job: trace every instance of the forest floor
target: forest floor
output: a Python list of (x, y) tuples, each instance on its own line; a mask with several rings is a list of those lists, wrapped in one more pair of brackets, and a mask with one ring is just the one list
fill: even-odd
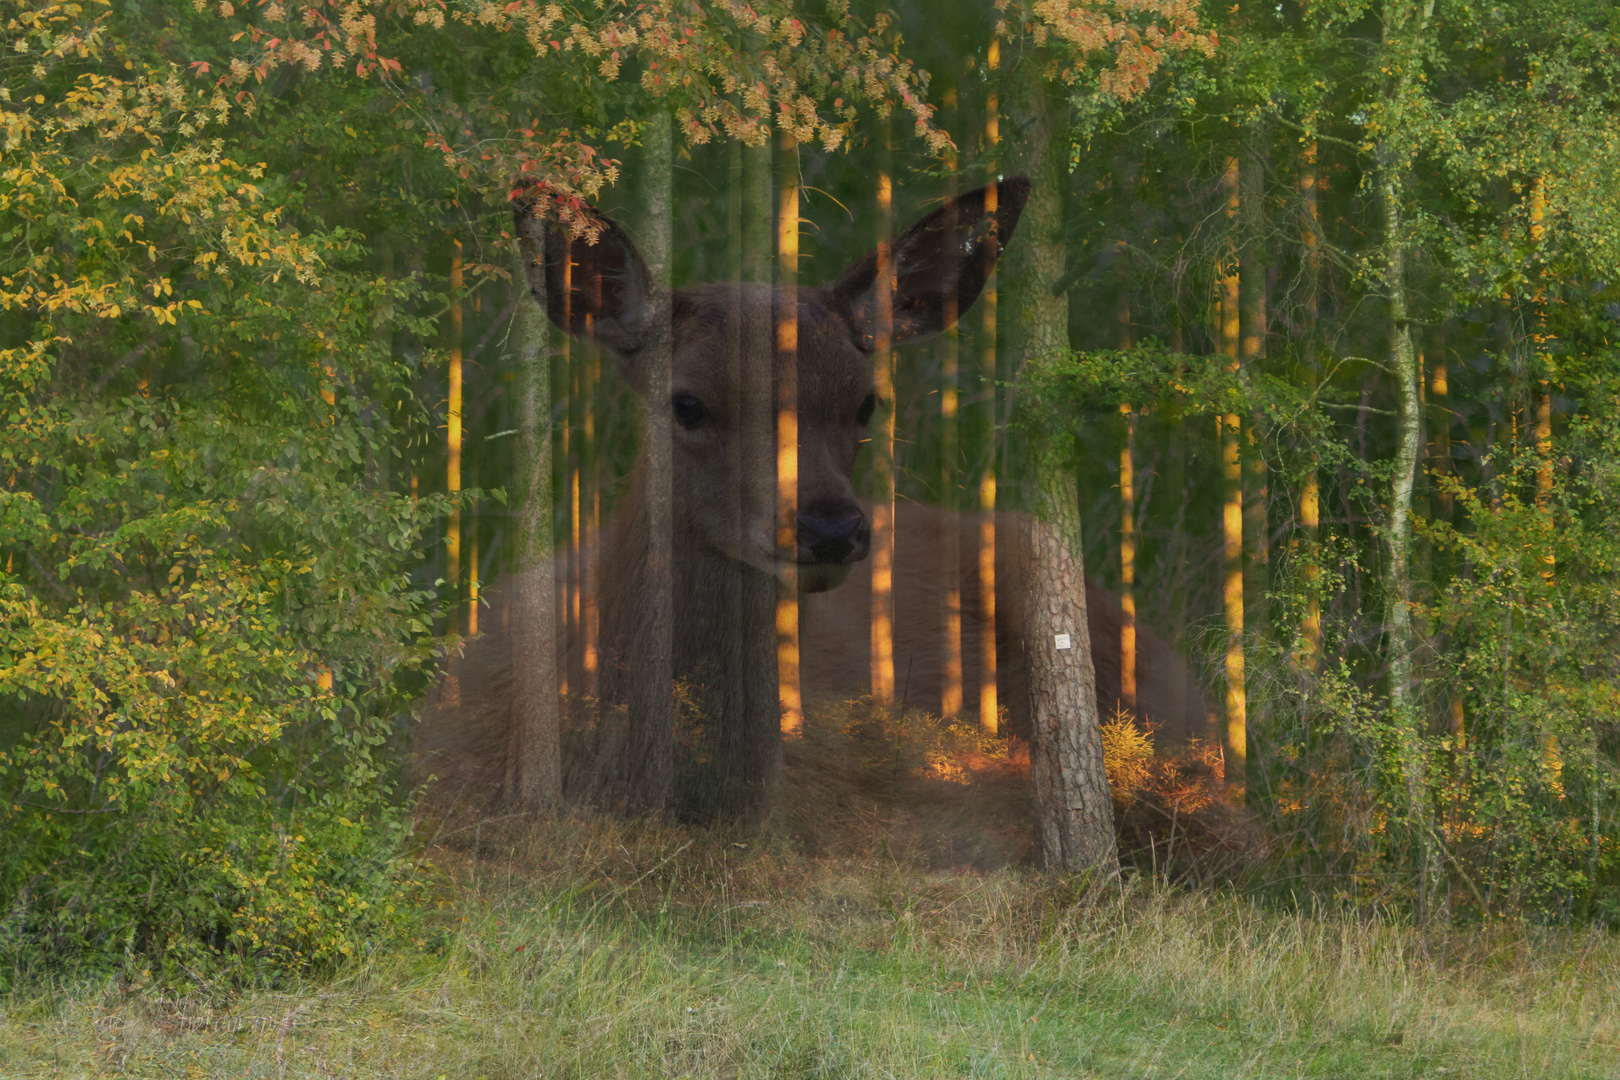
[(588, 815), (534, 822), (458, 816), (426, 852), (437, 903), (426, 928), (431, 947), (392, 947), (320, 980), (278, 989), (172, 995), (119, 983), (36, 988), (0, 998), (0, 1077), (411, 1078), (455, 1080), (553, 1078), (1221, 1078), (1363, 1077), (1620, 1078), (1620, 935), (1504, 922), (1423, 933), (1381, 915), (1289, 912), (1244, 898), (1237, 889), (1173, 887), (1145, 871), (1090, 885), (1007, 865), (1006, 840), (920, 844), (928, 793), (963, 778), (941, 777), (887, 808), (823, 790), (799, 808), (838, 843), (806, 844), (807, 819), (753, 834), (730, 834)]

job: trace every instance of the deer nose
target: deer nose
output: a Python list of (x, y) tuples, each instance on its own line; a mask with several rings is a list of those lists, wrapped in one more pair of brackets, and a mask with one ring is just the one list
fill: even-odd
[(864, 515), (858, 507), (846, 504), (839, 506), (810, 506), (797, 515), (798, 542), (801, 550), (807, 548), (816, 562), (839, 563), (846, 561), (856, 548), (860, 528), (864, 521)]

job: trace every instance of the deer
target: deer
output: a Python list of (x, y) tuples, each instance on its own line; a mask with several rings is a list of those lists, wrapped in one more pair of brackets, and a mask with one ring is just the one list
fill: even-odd
[[(780, 767), (781, 744), (774, 617), (780, 582), (795, 581), (800, 596), (802, 683), (806, 697), (862, 692), (870, 627), (871, 509), (857, 498), (852, 476), (878, 404), (872, 359), (881, 334), (896, 348), (919, 344), (948, 330), (978, 299), (1029, 195), (1027, 179), (1012, 177), (950, 199), (827, 283), (791, 287), (733, 282), (660, 289), (627, 231), (602, 213), (587, 211), (595, 242), (572, 239), (556, 224), (537, 225), (530, 204), (516, 206), (532, 292), (553, 324), (576, 339), (604, 347), (649, 409), (669, 410), (673, 676), (698, 692), (700, 710), (716, 729), (706, 769), (683, 783), (678, 801), (695, 818), (738, 809), (757, 816)], [(955, 568), (943, 564), (945, 551), (972, 552), (978, 519), (901, 502), (895, 516), (895, 669), (906, 672), (912, 704), (940, 701), (944, 651), (936, 617), (943, 582), (954, 572), (963, 583), (962, 653), (972, 656), (991, 638), (997, 640), (1011, 731), (1027, 726), (1028, 704), (1023, 700), (1017, 542), (998, 544), (998, 575), (1006, 595), (992, 627), (980, 612), (966, 555)], [(648, 446), (641, 446), (620, 506), (601, 541), (595, 597), (599, 618), (599, 697), (604, 708), (624, 703), (649, 583)], [(1175, 651), (1146, 631), (1139, 634), (1143, 713), (1151, 720), (1188, 733), (1203, 722), (1201, 694)], [(465, 704), (455, 719), (440, 717), (417, 742), (422, 754), (456, 748), (464, 768), (491, 767), (505, 740), (487, 728), (506, 714), (495, 706), (481, 722)], [(779, 393), (786, 379), (794, 386), (798, 437), (795, 544), (780, 543), (775, 460)], [(1119, 685), (1119, 604), (1092, 586), (1088, 606), (1105, 715), (1112, 712)], [(462, 684), (497, 702), (509, 682), (510, 649), (475, 641), (460, 665)], [(650, 355), (668, 349), (668, 388), (649, 386)], [(781, 326), (792, 319), (797, 347), (782, 348)], [(1018, 518), (1002, 515), (997, 530), (1016, 538)], [(458, 768), (443, 755), (432, 767), (441, 776)], [(485, 591), (492, 607), (501, 603), (499, 587)], [(942, 543), (955, 530), (963, 542)]]

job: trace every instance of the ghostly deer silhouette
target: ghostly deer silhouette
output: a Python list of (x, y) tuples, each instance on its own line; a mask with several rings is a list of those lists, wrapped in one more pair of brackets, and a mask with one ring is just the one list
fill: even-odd
[[(778, 544), (775, 455), (778, 393), (785, 378), (795, 387), (798, 445), (795, 575), (804, 601), (801, 649), (805, 693), (862, 691), (869, 670), (870, 571), (842, 584), (869, 554), (870, 517), (853, 490), (852, 474), (877, 403), (871, 357), (880, 334), (901, 347), (939, 335), (976, 301), (1019, 220), (1030, 186), (1019, 176), (1000, 181), (994, 203), (981, 188), (949, 201), (889, 242), (890, 274), (874, 250), (830, 283), (789, 289), (760, 284), (705, 284), (661, 293), (625, 230), (601, 216), (596, 242), (571, 241), (557, 226), (540, 227), (526, 205), (517, 210), (536, 298), (561, 330), (607, 349), (650, 408), (670, 410), (673, 586), (673, 675), (699, 690), (701, 712), (715, 730), (706, 765), (680, 787), (685, 809), (698, 814), (757, 812), (780, 756), (775, 607), (783, 553)], [(976, 538), (976, 519), (901, 503), (895, 519), (895, 670), (906, 672), (912, 705), (938, 704), (944, 659), (939, 600), (952, 574), (962, 582), (962, 651), (971, 659), (991, 632), (1002, 645), (1004, 698), (1014, 732), (1028, 716), (1021, 653), (1017, 521), (1004, 521), (998, 574), (1007, 598), (993, 628), (985, 625), (976, 593), (972, 542), (946, 543), (953, 533)], [(623, 703), (651, 582), (646, 445), (600, 550), (595, 600), (600, 614), (600, 698)], [(1141, 711), (1179, 734), (1197, 734), (1204, 720), (1198, 689), (1173, 651), (1145, 631), (1139, 635)], [(1111, 713), (1119, 690), (1119, 608), (1095, 588), (1088, 603), (1104, 710)], [(461, 685), (498, 700), (509, 680), (498, 670), (509, 649), (485, 646), (492, 663), (479, 663), (476, 644)], [(440, 732), (427, 748), (455, 746), (463, 758), (490, 767), (504, 742), (496, 732), (476, 735)], [(669, 349), (669, 395), (649, 398), (649, 361), (657, 349)], [(780, 326), (790, 316), (796, 324), (796, 347), (784, 349)], [(892, 304), (881, 303), (885, 280), (892, 282)]]

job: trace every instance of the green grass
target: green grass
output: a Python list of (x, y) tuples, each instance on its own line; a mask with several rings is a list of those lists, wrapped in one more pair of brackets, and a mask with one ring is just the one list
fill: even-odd
[(804, 859), (781, 840), (736, 838), (597, 819), (521, 825), (494, 823), (453, 836), (474, 848), (441, 847), (443, 948), (378, 954), (330, 979), (278, 992), (201, 991), (177, 998), (127, 984), (34, 988), (0, 1002), (0, 1077), (756, 1077), (1439, 1077), (1620, 1077), (1620, 945), (1611, 934), (1503, 925), (1424, 936), (1385, 919), (1278, 914), (1225, 894), (1180, 892), (1140, 881), (1084, 889), (1025, 871), (936, 873), (884, 858), (879, 821), (865, 856)]

